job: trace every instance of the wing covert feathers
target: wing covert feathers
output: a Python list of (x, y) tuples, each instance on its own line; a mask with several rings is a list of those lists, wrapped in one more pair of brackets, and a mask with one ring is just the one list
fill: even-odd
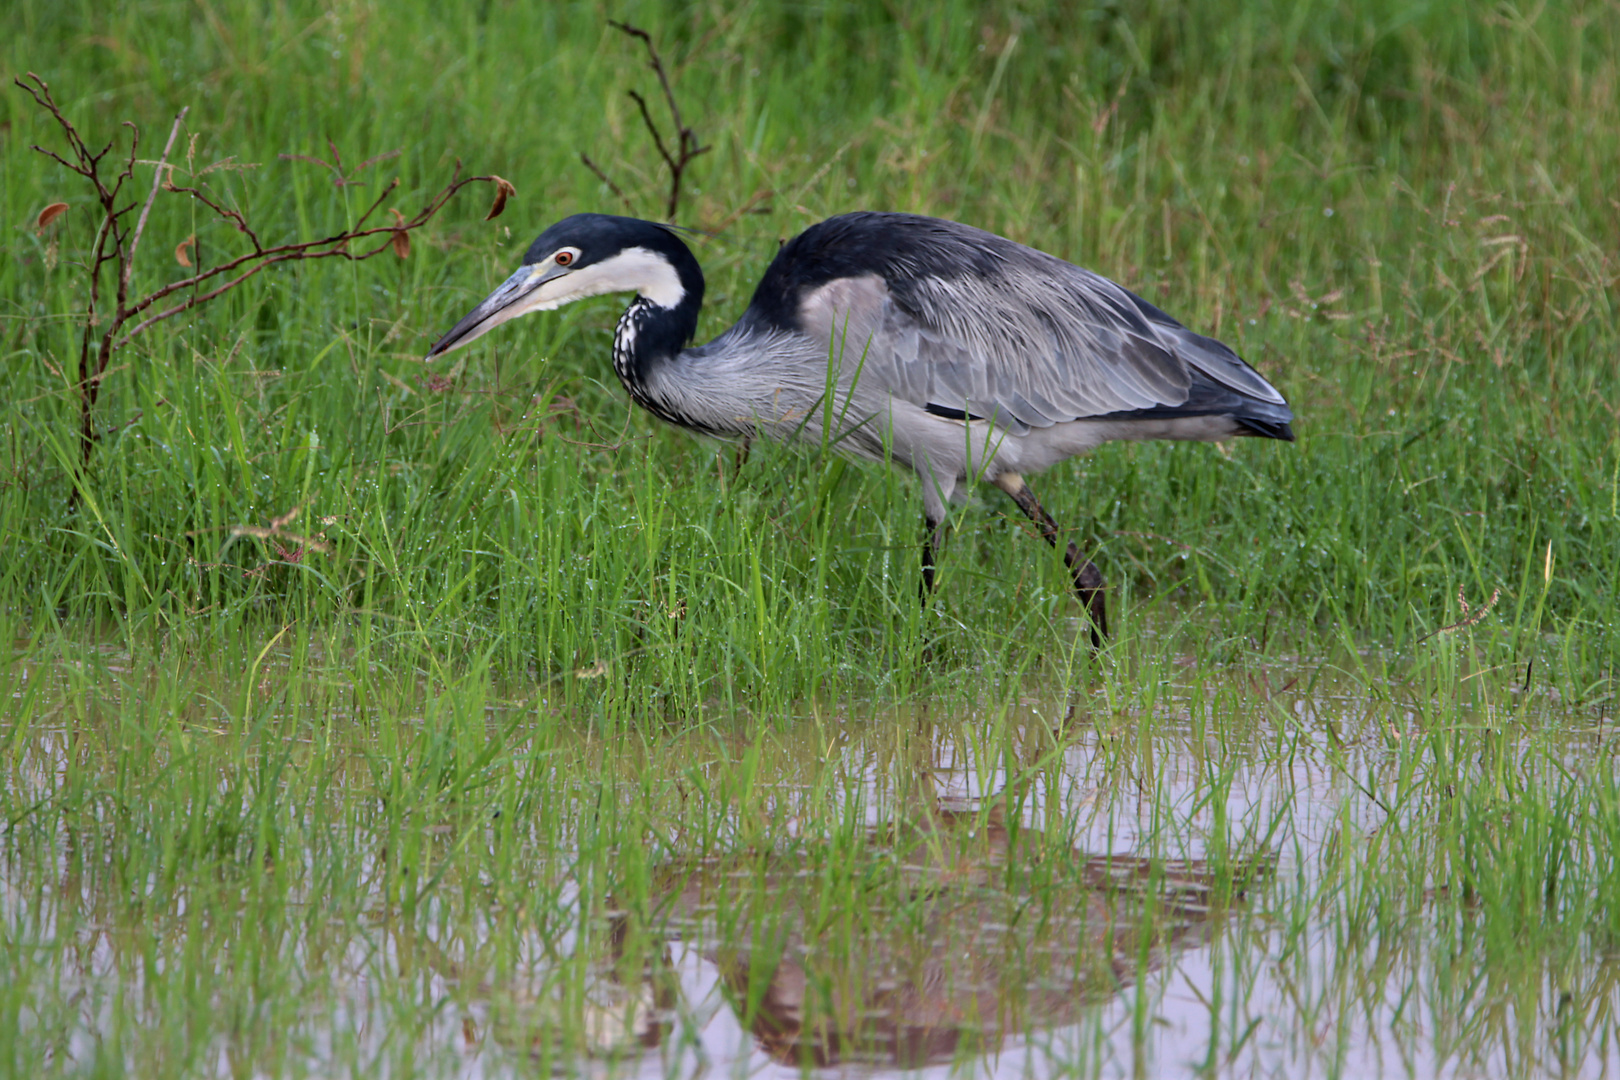
[(894, 214), (860, 213), (831, 218), (785, 244), (761, 281), (752, 311), (784, 329), (793, 328), (858, 357), (861, 381), (874, 380), (891, 394), (945, 416), (951, 412), (988, 417), (1014, 434), (1077, 419), (1124, 413), (1166, 415), (1187, 407), (1188, 414), (1239, 411), (1250, 401), (1273, 423), (1291, 419), (1282, 396), (1222, 342), (1194, 333), (1143, 299), (1094, 273), (988, 232), (944, 220)]

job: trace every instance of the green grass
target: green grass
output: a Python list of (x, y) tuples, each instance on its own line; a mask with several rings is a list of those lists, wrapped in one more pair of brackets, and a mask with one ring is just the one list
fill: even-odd
[[(410, 258), (277, 268), (122, 350), (102, 390), (93, 468), (79, 473), (74, 369), (93, 219), (86, 191), (29, 145), (61, 138), (21, 90), (0, 94), (5, 259), (0, 260), (0, 619), (13, 646), (0, 656), (1, 1074), (448, 1072), (472, 1051), (490, 1072), (562, 1067), (607, 1038), (599, 999), (665, 983), (660, 909), (672, 864), (780, 851), (855, 921), (828, 936), (827, 987), (883, 926), (932, 918), (865, 823), (914, 821), (933, 805), (922, 775), (971, 757), (975, 793), (1041, 791), (1043, 861), (1007, 860), (1001, 895), (1072, 908), (1090, 887), (1068, 846), (1201, 862), (1220, 911), (1206, 948), (1208, 1012), (1189, 1036), (1146, 945), (1120, 996), (1085, 1013), (1062, 1070), (1261, 1061), (1280, 1044), (1332, 1076), (1372, 1045), (1477, 1069), (1534, 1073), (1612, 1057), (1618, 844), (1611, 743), (1620, 637), (1620, 330), (1615, 315), (1620, 17), (1605, 7), (1437, 4), (757, 5), (70, 4), (16, 1), (1, 16), (9, 77), (37, 71), (92, 143), (140, 125), (144, 160), (189, 105), (185, 164), (204, 178), (276, 241), (340, 230), (396, 174), (407, 214), (462, 165), (518, 185), (504, 216), (485, 224), (486, 191), (468, 191), (416, 237)], [(572, 211), (625, 209), (578, 157), (600, 162), (642, 216), (660, 215), (666, 176), (626, 91), (657, 92), (637, 45), (605, 24), (608, 13), (650, 30), (702, 141), (681, 212), (710, 280), (704, 337), (736, 318), (781, 237), (855, 207), (931, 212), (994, 230), (1103, 272), (1239, 349), (1295, 406), (1297, 444), (1109, 446), (1034, 483), (1115, 586), (1116, 643), (1096, 662), (1085, 652), (1062, 564), (994, 491), (958, 512), (933, 606), (917, 606), (919, 498), (900, 474), (761, 444), (740, 464), (632, 409), (607, 364), (618, 297), (519, 321), (445, 364), (422, 365), (427, 344), (514, 266), (535, 232)], [(134, 288), (175, 280), (177, 244), (206, 264), (239, 249), (232, 230), (166, 195), (152, 211)], [(349, 164), (398, 149), (346, 189), (290, 154), (329, 156), (329, 139)], [(1166, 940), (1177, 917), (1121, 894), (1140, 942)], [(665, 1044), (689, 1055), (697, 1021), (682, 1013)], [(772, 865), (747, 864), (759, 891), (777, 893)], [(71, 209), (41, 234), (35, 215), (57, 200)]]

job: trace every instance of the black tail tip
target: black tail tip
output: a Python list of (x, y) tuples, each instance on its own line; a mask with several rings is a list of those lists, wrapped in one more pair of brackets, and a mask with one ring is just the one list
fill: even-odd
[(1271, 438), (1289, 442), (1295, 441), (1295, 435), (1289, 423), (1254, 418), (1238, 417), (1236, 419), (1241, 428), (1239, 435), (1246, 436)]

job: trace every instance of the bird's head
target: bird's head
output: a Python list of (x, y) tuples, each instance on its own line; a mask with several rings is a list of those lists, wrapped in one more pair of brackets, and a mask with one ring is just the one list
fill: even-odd
[(550, 310), (581, 299), (613, 292), (635, 292), (658, 307), (672, 310), (701, 301), (703, 286), (701, 272), (686, 245), (665, 226), (639, 219), (599, 214), (576, 214), (551, 225), (530, 246), (520, 268), (452, 328), (430, 349), (429, 360), (466, 344), (503, 322), (532, 311)]

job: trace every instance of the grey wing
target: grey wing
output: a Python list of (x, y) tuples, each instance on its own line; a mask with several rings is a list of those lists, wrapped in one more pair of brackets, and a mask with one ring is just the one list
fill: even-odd
[(1279, 405), (1285, 404), (1276, 390), (1225, 345), (1187, 330), (1168, 316), (1107, 279), (1029, 248), (1001, 253), (999, 269), (993, 274), (927, 275), (891, 281), (880, 312), (874, 312), (872, 345), (863, 367), (863, 378), (879, 379), (890, 392), (943, 415), (983, 416), (1016, 433), (1081, 418), (1146, 411), (1161, 412), (1189, 405), (1196, 389), (1219, 389), (1244, 398)]

